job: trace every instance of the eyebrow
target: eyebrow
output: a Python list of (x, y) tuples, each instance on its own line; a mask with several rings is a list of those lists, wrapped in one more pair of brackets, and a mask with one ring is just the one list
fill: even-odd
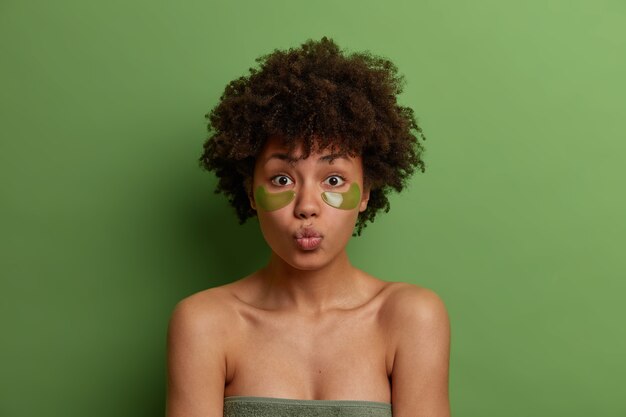
[[(274, 153), (267, 158), (266, 163), (273, 158), (288, 162), (290, 164), (295, 164), (301, 158), (295, 158), (289, 154), (281, 153)], [(318, 163), (321, 162), (327, 162), (332, 163), (333, 160), (340, 158), (347, 160), (345, 161), (350, 161), (345, 153), (335, 153), (323, 156), (318, 159)]]

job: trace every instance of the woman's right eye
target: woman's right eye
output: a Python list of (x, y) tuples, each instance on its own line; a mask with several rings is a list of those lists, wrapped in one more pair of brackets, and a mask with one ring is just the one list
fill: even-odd
[(288, 185), (293, 184), (293, 182), (288, 176), (284, 175), (277, 175), (271, 179), (271, 182), (275, 185), (280, 186), (284, 186)]

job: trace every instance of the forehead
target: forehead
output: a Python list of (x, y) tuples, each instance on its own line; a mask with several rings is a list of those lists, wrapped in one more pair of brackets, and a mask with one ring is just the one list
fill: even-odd
[(290, 143), (278, 137), (269, 137), (257, 157), (257, 163), (265, 164), (271, 160), (283, 161), (294, 164), (301, 160), (310, 159), (332, 162), (337, 159), (351, 162), (358, 158), (350, 155), (347, 151), (340, 150), (331, 146), (323, 149), (318, 148), (317, 143), (313, 142), (310, 150), (307, 155), (304, 145), (302, 141)]

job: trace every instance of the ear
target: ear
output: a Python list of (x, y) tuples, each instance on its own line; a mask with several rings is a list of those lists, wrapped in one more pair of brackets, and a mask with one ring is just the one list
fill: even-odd
[(244, 185), (246, 189), (251, 208), (256, 211), (257, 210), (254, 198), (254, 194), (253, 190), (252, 181), (248, 179), (244, 181)]
[(359, 208), (359, 212), (362, 212), (366, 210), (369, 199), (371, 186), (367, 185), (364, 185), (364, 189), (362, 194), (360, 203)]
[(256, 211), (256, 205), (253, 197), (251, 193), (248, 194), (248, 195), (250, 203), (251, 208)]

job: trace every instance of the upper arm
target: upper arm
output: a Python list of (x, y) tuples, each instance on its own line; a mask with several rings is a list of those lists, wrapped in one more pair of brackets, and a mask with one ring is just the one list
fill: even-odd
[(450, 328), (448, 316), (444, 303), (432, 290), (410, 286), (403, 289), (394, 301), (395, 352), (392, 373), (392, 400), (394, 417), (450, 417), (448, 386), (450, 340)]
[(223, 399), (226, 370), (225, 351), (225, 327), (223, 323), (223, 310), (206, 299), (201, 299), (197, 296), (191, 296), (178, 303), (173, 312), (169, 323), (167, 339), (167, 371), (168, 369), (166, 412), (166, 417), (223, 417)]

